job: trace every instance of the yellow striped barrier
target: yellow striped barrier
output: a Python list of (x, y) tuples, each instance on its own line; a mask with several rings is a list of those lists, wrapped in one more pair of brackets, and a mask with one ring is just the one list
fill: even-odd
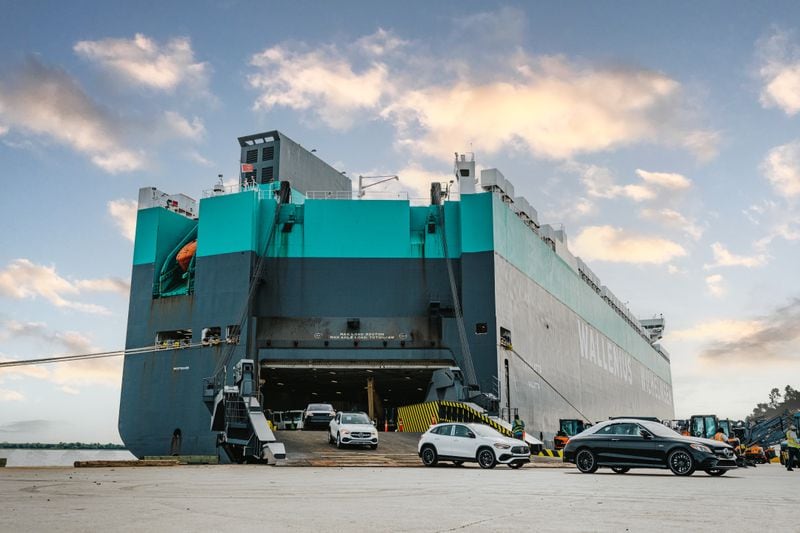
[(538, 456), (563, 458), (563, 450), (559, 450), (543, 449), (543, 450), (537, 453), (536, 455)]
[(398, 417), (403, 423), (403, 431), (421, 433), (427, 431), (430, 426), (442, 422), (462, 422), (466, 423), (477, 422), (485, 424), (493, 428), (502, 434), (512, 437), (511, 431), (490, 418), (486, 415), (461, 402), (451, 401), (432, 401), (402, 407), (398, 407)]

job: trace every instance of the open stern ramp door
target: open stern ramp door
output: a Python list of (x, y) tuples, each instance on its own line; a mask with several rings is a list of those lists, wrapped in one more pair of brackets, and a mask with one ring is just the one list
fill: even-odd
[(395, 409), (399, 406), (415, 400), (420, 401), (424, 400), (432, 375), (436, 370), (452, 366), (452, 361), (398, 361), (362, 360), (358, 361), (336, 360), (262, 360), (260, 377), (263, 384), (264, 407), (274, 411), (301, 410), (311, 403), (330, 403), (338, 410), (354, 410), (367, 412), (372, 419), (382, 423), (387, 419), (393, 420)]

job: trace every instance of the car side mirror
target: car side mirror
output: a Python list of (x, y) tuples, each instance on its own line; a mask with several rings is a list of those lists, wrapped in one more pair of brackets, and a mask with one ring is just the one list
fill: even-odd
[(650, 433), (646, 431), (642, 430), (643, 431), (640, 431), (641, 436), (646, 440), (648, 440), (653, 439), (653, 435)]
[(377, 422), (374, 420), (371, 421), (371, 422), (373, 426), (376, 426)]

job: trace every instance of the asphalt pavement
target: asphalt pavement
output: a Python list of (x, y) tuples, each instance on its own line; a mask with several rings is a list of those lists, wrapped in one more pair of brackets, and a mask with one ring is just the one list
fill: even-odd
[(665, 471), (635, 471), (621, 475), (602, 470), (592, 475), (579, 474), (575, 469), (526, 467), (517, 471), (502, 466), (486, 471), (475, 467), (397, 468), (279, 467), (244, 465), (222, 465), (107, 469), (37, 468), (0, 468), (0, 531), (242, 531), (246, 529), (265, 531), (507, 531), (524, 529), (542, 531), (800, 531), (800, 471), (788, 472), (777, 464), (733, 471), (717, 479), (700, 472), (688, 478), (678, 478)]

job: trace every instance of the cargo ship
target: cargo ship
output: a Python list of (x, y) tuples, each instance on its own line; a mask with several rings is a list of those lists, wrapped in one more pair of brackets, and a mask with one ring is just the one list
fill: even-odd
[(118, 430), (127, 448), (138, 457), (169, 454), (214, 454), (220, 438), (211, 428), (210, 397), (221, 384), (231, 384), (239, 360), (254, 361), (259, 408), (266, 412), (302, 409), (311, 402), (331, 403), (338, 409), (368, 410), (380, 427), (397, 426), (397, 408), (437, 399), (467, 400), (481, 405), (494, 416), (508, 420), (514, 412), (527, 422), (527, 431), (551, 442), (561, 419), (601, 420), (614, 415), (645, 415), (671, 420), (674, 413), (669, 353), (659, 344), (664, 318), (638, 320), (584, 262), (569, 251), (565, 230), (540, 223), (535, 209), (496, 168), (477, 171), (472, 154), (456, 154), (452, 178), (431, 185), (430, 197), (421, 202), (399, 193), (372, 194), (360, 184), (355, 191), (350, 179), (277, 130), (239, 138), (241, 170), (237, 185), (212, 187), (198, 200), (149, 187), (140, 189)]

